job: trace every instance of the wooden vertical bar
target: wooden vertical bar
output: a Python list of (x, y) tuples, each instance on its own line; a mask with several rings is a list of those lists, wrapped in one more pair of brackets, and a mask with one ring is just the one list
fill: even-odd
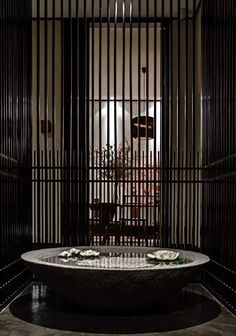
[(194, 170), (193, 171), (193, 186), (192, 190), (193, 202), (193, 211), (192, 216), (193, 220), (192, 225), (192, 231), (191, 235), (192, 243), (192, 248), (196, 249), (196, 239), (198, 232), (196, 229), (199, 225), (198, 221), (196, 221), (196, 210), (198, 213), (198, 209), (195, 204), (196, 204), (196, 188), (198, 188), (198, 184), (196, 187), (196, 131), (195, 133), (196, 127), (196, 94), (195, 90), (196, 86), (195, 84), (196, 80), (196, 75), (195, 77), (196, 71), (196, 0), (193, 0), (193, 4), (192, 33), (192, 125), (191, 123), (192, 129), (192, 162)]
[[(130, 111), (130, 127), (132, 128), (133, 108), (133, 65), (132, 67), (133, 59), (133, 0), (130, 0), (129, 7), (129, 13), (130, 19), (129, 17), (130, 22), (129, 23), (129, 91)], [(133, 204), (133, 199), (134, 195), (133, 190), (134, 186), (133, 181), (134, 174), (133, 168), (134, 170), (133, 163), (133, 140), (132, 135), (131, 133), (131, 149), (130, 160), (131, 160), (130, 164), (129, 179), (131, 178), (130, 189), (131, 189), (130, 193), (131, 201), (131, 209), (130, 211), (131, 215), (131, 219), (130, 223), (131, 227), (135, 224), (135, 228), (136, 226), (136, 220), (133, 224), (133, 218), (132, 213), (133, 209), (136, 204)], [(136, 188), (136, 184), (135, 182), (135, 186)]]
[(145, 209), (146, 215), (145, 213), (146, 221), (146, 230), (145, 234), (146, 246), (148, 243), (148, 239), (147, 235), (149, 223), (149, 199), (150, 201), (149, 192), (149, 177), (150, 173), (149, 152), (149, 148), (148, 129), (149, 107), (149, 21), (149, 3), (147, 0), (146, 5), (146, 22), (145, 26), (146, 50), (146, 56), (145, 54), (146, 62), (146, 77), (145, 86), (144, 90), (146, 98), (144, 96), (144, 103), (146, 110), (146, 158), (145, 162), (146, 168), (146, 184), (145, 182), (146, 196), (144, 201), (146, 204)]
[[(117, 174), (117, 158), (118, 154), (117, 147), (117, 29), (118, 9), (118, 5), (117, 0), (114, 0), (114, 51), (113, 66), (114, 76), (114, 80), (113, 84), (114, 88), (114, 154), (115, 176), (115, 181), (113, 182), (115, 186), (115, 189), (114, 194), (115, 192), (114, 198), (117, 203), (119, 203), (119, 214), (120, 227), (123, 227), (123, 223), (121, 223), (121, 211), (119, 190), (115, 190), (118, 186), (117, 179), (118, 179)], [(117, 224), (117, 217), (118, 217), (117, 213), (118, 211), (116, 211), (115, 216), (115, 221)], [(118, 244), (120, 244), (121, 239), (119, 238)]]
[[(142, 14), (141, 5), (141, 0), (138, 0), (138, 70), (137, 68), (138, 76), (138, 120), (140, 120), (141, 112), (141, 76), (140, 78), (141, 70), (141, 60), (142, 62), (141, 53), (141, 46), (142, 48), (141, 39), (141, 18)], [(138, 181), (139, 179), (138, 186), (138, 198), (139, 218), (139, 225), (140, 227), (141, 211), (141, 207), (140, 209), (141, 201), (141, 176), (142, 172), (141, 165), (141, 153), (140, 132), (140, 128), (138, 128)], [(140, 246), (140, 237), (138, 237), (138, 246)]]
[[(159, 223), (157, 221), (157, 211), (156, 207), (158, 207), (159, 206), (157, 198), (158, 181), (157, 183), (158, 177), (157, 155), (157, 136), (156, 138), (157, 132), (157, 0), (155, 0), (154, 3), (154, 54), (153, 52), (154, 58), (153, 62), (154, 64), (154, 81), (153, 85), (154, 89), (154, 125), (153, 129), (154, 137), (154, 151), (153, 155), (154, 165), (154, 196), (153, 200), (154, 204), (153, 210), (154, 208), (154, 214), (153, 218), (154, 222), (154, 226), (155, 232), (158, 232), (158, 227)], [(155, 240), (154, 238), (154, 243), (153, 241), (154, 246), (156, 245)]]
[[(100, 208), (100, 214), (102, 211), (102, 206), (101, 202), (103, 201), (102, 198), (102, 184), (101, 180), (102, 176), (101, 164), (102, 158), (102, 0), (99, 0), (99, 56), (98, 54), (99, 60), (99, 110), (99, 175), (100, 179), (99, 188), (99, 199), (101, 207)], [(99, 237), (99, 244), (101, 244), (101, 234)]]
[[(188, 89), (189, 82), (188, 78), (189, 66), (188, 67), (189, 59), (189, 48), (188, 44), (189, 32), (188, 33), (189, 28), (188, 19), (189, 21), (188, 13), (189, 9), (188, 4), (188, 0), (185, 0), (185, 65), (186, 63), (185, 70), (185, 147), (184, 145), (185, 153), (185, 162), (184, 164), (187, 169), (189, 163), (188, 160), (188, 154), (189, 148), (188, 144), (189, 140), (189, 131), (188, 133), (189, 125), (188, 106), (189, 100), (189, 87)], [(187, 180), (188, 182), (188, 168), (185, 172), (185, 173), (184, 177), (186, 181), (184, 191), (185, 189), (184, 198), (185, 221), (184, 224), (184, 246), (186, 247), (188, 244), (189, 219), (188, 216), (188, 190), (189, 186)]]
[(41, 151), (40, 142), (40, 79), (41, 81), (40, 74), (40, 34), (40, 26), (41, 28), (40, 21), (40, 0), (37, 0), (37, 31), (36, 42), (37, 54), (36, 75), (36, 112), (37, 116), (36, 135), (36, 145), (37, 159), (36, 163), (37, 167), (37, 180), (38, 178), (37, 187), (37, 238), (36, 242), (38, 243), (40, 238), (40, 225), (41, 221), (40, 216), (40, 210), (41, 206), (40, 199), (40, 181), (39, 183), (41, 171), (40, 170), (40, 149)]
[[(64, 136), (65, 138), (64, 129), (64, 76), (64, 2), (65, 1), (61, 0), (60, 4), (61, 6), (60, 10), (61, 36), (61, 145), (60, 161), (61, 169), (61, 180), (64, 181), (65, 179), (65, 153)], [(65, 245), (67, 244), (67, 240), (65, 232), (65, 226), (66, 216), (64, 206), (65, 198), (64, 194), (65, 186), (63, 182), (61, 182), (61, 192), (60, 190), (61, 198), (61, 212), (62, 234), (62, 244)]]
[[(91, 130), (92, 128), (91, 135), (91, 165), (92, 185), (91, 191), (92, 193), (92, 197), (91, 201), (92, 205), (92, 210), (94, 206), (94, 195), (96, 194), (94, 186), (96, 182), (95, 181), (95, 172), (94, 168), (95, 162), (94, 157), (95, 155), (94, 138), (95, 127), (94, 116), (95, 111), (94, 106), (94, 91), (95, 87), (94, 78), (94, 60), (95, 56), (94, 49), (94, 45), (95, 41), (94, 36), (94, 0), (92, 0), (91, 6), (92, 18), (91, 34), (88, 35), (91, 37)], [(91, 228), (91, 232), (93, 232), (94, 224), (94, 211), (90, 211), (92, 212), (92, 219)], [(92, 244), (94, 244), (94, 238), (92, 235), (93, 239)]]
[(67, 185), (67, 190), (66, 198), (68, 199), (67, 208), (70, 226), (70, 234), (69, 232), (70, 239), (70, 243), (69, 241), (70, 246), (76, 245), (75, 239), (77, 230), (76, 228), (78, 224), (74, 222), (75, 214), (75, 206), (74, 202), (75, 184), (72, 183), (73, 177), (73, 151), (74, 147), (73, 140), (73, 105), (72, 101), (74, 97), (73, 96), (73, 34), (72, 19), (72, 15), (71, 0), (66, 0), (67, 6), (68, 14), (69, 34), (69, 79), (67, 85), (68, 85), (69, 97), (68, 109), (69, 115), (69, 128), (70, 132), (65, 136), (69, 136), (69, 148), (67, 148), (67, 167), (66, 165), (68, 182)]
[(173, 159), (173, 139), (174, 127), (173, 123), (174, 105), (174, 82), (173, 84), (174, 78), (173, 51), (173, 45), (174, 41), (173, 34), (173, 0), (170, 0), (169, 6), (170, 10), (170, 23), (169, 27), (170, 43), (169, 53), (170, 71), (169, 94), (169, 128), (170, 132), (169, 137), (169, 163), (171, 168), (169, 176), (170, 176), (170, 189), (169, 194), (170, 192), (169, 198), (170, 204), (169, 208), (170, 210), (170, 214), (169, 218), (170, 222), (171, 232), (170, 231), (171, 237), (170, 243), (171, 245), (175, 244), (176, 230), (176, 225), (174, 213), (175, 207), (175, 193), (173, 193), (174, 187), (172, 180), (174, 174), (174, 181), (175, 179), (175, 172), (174, 168), (175, 162)]
[(56, 183), (55, 181), (56, 177), (55, 173), (56, 171), (56, 161), (55, 157), (56, 153), (55, 142), (56, 133), (55, 135), (56, 124), (55, 113), (56, 111), (55, 102), (55, 56), (56, 58), (55, 49), (55, 0), (53, 0), (52, 5), (52, 58), (51, 62), (52, 66), (52, 169), (51, 167), (53, 183), (52, 184), (52, 218), (53, 232), (52, 241), (55, 246), (56, 240), (57, 242), (56, 235), (56, 187), (55, 189)]
[(178, 0), (177, 19), (177, 52), (178, 56), (177, 71), (177, 130), (176, 134), (177, 154), (177, 165), (178, 169), (177, 176), (178, 183), (177, 184), (177, 225), (176, 223), (177, 231), (177, 247), (179, 247), (180, 241), (180, 208), (181, 204), (179, 200), (180, 198), (180, 187), (179, 183), (180, 177), (180, 170), (179, 172), (180, 164), (180, 110), (181, 106), (180, 101), (180, 93), (181, 95), (180, 88), (180, 82), (181, 84), (180, 73), (181, 69), (180, 68), (180, 56), (181, 58), (180, 49), (180, 38), (181, 30), (180, 23), (181, 25), (180, 18), (180, 0)]
[[(107, 0), (107, 70), (106, 68), (107, 74), (107, 139), (108, 159), (108, 165), (107, 170), (108, 168), (107, 185), (107, 199), (108, 203), (113, 202), (113, 199), (110, 200), (110, 168), (111, 170), (110, 163), (111, 158), (110, 147), (110, 98), (110, 0)], [(111, 223), (108, 223), (108, 228), (110, 224)]]
[(44, 30), (44, 116), (45, 124), (44, 155), (44, 164), (45, 168), (44, 172), (45, 180), (45, 201), (44, 205), (45, 217), (44, 221), (45, 239), (45, 243), (48, 243), (48, 229), (47, 225), (48, 221), (48, 1), (46, 0), (44, 2), (45, 9)]

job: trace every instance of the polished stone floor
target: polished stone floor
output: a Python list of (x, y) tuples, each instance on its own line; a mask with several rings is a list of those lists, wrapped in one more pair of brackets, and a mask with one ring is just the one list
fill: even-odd
[(137, 316), (101, 316), (89, 315), (85, 313), (76, 311), (71, 307), (67, 307), (54, 296), (47, 287), (39, 283), (34, 283), (26, 290), (0, 314), (0, 336), (61, 336), (107, 334), (137, 334), (192, 336), (236, 336), (236, 318), (233, 316), (213, 298), (208, 293), (204, 288), (197, 284), (192, 284), (186, 287), (183, 291), (154, 311), (147, 311), (141, 315)]

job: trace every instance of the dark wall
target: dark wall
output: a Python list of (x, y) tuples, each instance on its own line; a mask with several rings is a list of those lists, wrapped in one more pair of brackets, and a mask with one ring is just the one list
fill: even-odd
[(235, 87), (235, 65), (236, 55), (235, 51), (236, 15), (236, 5), (235, 0), (203, 0), (202, 5), (202, 53), (203, 113), (203, 164), (207, 170), (203, 175), (205, 182), (203, 186), (203, 216), (202, 239), (203, 251), (210, 256), (211, 261), (204, 275), (204, 283), (209, 288), (236, 313), (236, 186), (235, 182), (236, 164), (236, 134), (235, 101), (236, 96)]
[(20, 259), (20, 255), (31, 247), (31, 142), (31, 39), (31, 0), (1, 0), (0, 3), (0, 309), (9, 301), (16, 292), (26, 284), (30, 277), (29, 273), (23, 264)]

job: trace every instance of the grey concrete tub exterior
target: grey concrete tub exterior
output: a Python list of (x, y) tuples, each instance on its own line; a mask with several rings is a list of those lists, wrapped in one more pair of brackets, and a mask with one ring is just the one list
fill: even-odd
[[(193, 262), (181, 265), (166, 266), (162, 268), (151, 267), (147, 268), (129, 269), (97, 268), (83, 267), (46, 262), (41, 260), (43, 258), (56, 256), (62, 251), (70, 248), (64, 247), (61, 248), (54, 248), (37, 250), (28, 252), (22, 255), (22, 258), (31, 271), (37, 276), (59, 296), (72, 304), (76, 304), (79, 308), (84, 310), (105, 313), (129, 313), (142, 311), (156, 305), (185, 286), (197, 276), (203, 265), (209, 261), (208, 257), (202, 254), (190, 251), (178, 250), (181, 256)], [(99, 246), (91, 247), (76, 247), (80, 249), (95, 249), (101, 252), (150, 253), (154, 251), (158, 248), (139, 247), (121, 247)]]

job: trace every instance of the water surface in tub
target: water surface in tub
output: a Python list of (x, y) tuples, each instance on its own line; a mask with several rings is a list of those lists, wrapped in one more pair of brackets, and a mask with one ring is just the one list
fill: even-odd
[[(160, 263), (156, 264), (150, 263), (147, 259), (147, 253), (113, 252), (108, 253), (101, 253), (100, 257), (96, 258), (82, 258), (84, 259), (76, 258), (60, 258), (57, 256), (39, 258), (43, 261), (50, 263), (64, 265), (77, 266), (81, 268), (86, 267), (96, 268), (101, 269), (127, 269), (150, 268), (169, 268), (175, 265), (175, 263)], [(193, 262), (190, 260), (182, 259), (182, 264), (187, 264)]]

